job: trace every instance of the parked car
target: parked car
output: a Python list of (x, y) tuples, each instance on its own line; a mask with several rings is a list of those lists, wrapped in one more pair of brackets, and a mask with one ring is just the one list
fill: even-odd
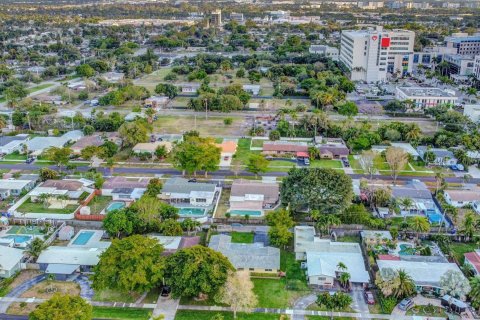
[(310, 166), (310, 162), (308, 158), (305, 158), (304, 160), (304, 164), (308, 166), (309, 164)]
[(188, 182), (195, 183), (197, 182), (197, 179), (195, 178), (191, 178), (193, 179), (189, 179)]
[(401, 310), (407, 311), (408, 310), (414, 306), (414, 304), (413, 300), (409, 298), (405, 298), (399, 303), (398, 308)]
[(35, 158), (30, 158), (32, 157), (28, 158), (27, 158), (25, 162), (25, 163), (29, 164), (34, 162), (35, 160)]
[(375, 304), (375, 301), (373, 293), (370, 291), (364, 291), (364, 295), (366, 303), (371, 305)]
[(171, 287), (166, 285), (164, 285), (161, 289), (161, 296), (164, 297), (168, 297), (170, 295), (171, 291)]

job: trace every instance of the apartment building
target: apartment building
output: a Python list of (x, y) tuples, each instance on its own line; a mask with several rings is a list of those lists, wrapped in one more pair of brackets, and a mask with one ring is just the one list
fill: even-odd
[(434, 107), (440, 104), (456, 104), (458, 99), (454, 92), (433, 87), (396, 87), (396, 99), (403, 101), (408, 100), (413, 101), (414, 105), (415, 105), (414, 110), (419, 111), (423, 110), (426, 108)]
[(462, 55), (480, 55), (480, 34), (470, 36), (463, 34), (459, 35), (446, 38), (446, 46), (448, 47), (455, 48), (457, 52), (455, 53)]
[(347, 67), (351, 73), (351, 80), (356, 81), (364, 81), (370, 83), (386, 81), (388, 73), (400, 75), (409, 73), (412, 69), (413, 52), (415, 33), (407, 30), (383, 30), (383, 27), (379, 26), (375, 29), (357, 30), (342, 31), (341, 40), (340, 59)]

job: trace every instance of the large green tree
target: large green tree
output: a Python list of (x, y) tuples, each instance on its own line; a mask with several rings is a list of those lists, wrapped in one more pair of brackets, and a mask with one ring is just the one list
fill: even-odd
[(163, 276), (164, 261), (161, 255), (163, 251), (163, 246), (153, 239), (139, 235), (135, 235), (122, 239), (114, 239), (108, 249), (101, 254), (99, 264), (94, 268), (93, 282), (93, 286), (95, 290), (112, 289), (124, 292), (137, 292), (142, 293), (151, 289), (159, 285)]
[(165, 274), (165, 278), (172, 286), (172, 295), (175, 297), (185, 296), (189, 297), (198, 296), (202, 294), (210, 295), (215, 294), (220, 287), (226, 282), (229, 271), (235, 270), (228, 259), (220, 253), (206, 247), (200, 246), (193, 247), (180, 250), (167, 258)]
[(126, 122), (122, 124), (118, 130), (119, 134), (122, 137), (124, 146), (133, 146), (139, 143), (148, 142), (148, 134), (152, 131), (152, 127), (143, 119), (141, 119), (131, 122)]
[(53, 297), (39, 305), (29, 316), (29, 320), (92, 320), (92, 306), (86, 302), (82, 297), (56, 294)]
[(176, 146), (173, 151), (173, 162), (174, 166), (185, 174), (185, 172), (197, 174), (195, 173), (199, 170), (204, 170), (206, 176), (209, 171), (219, 170), (220, 158), (221, 150), (215, 144), (214, 140), (209, 138), (204, 138), (196, 136), (187, 136), (184, 141)]
[(61, 169), (62, 166), (67, 165), (70, 159), (70, 157), (72, 153), (72, 149), (68, 147), (61, 147), (63, 148), (55, 147), (49, 147), (44, 153), (45, 158), (53, 162)]
[(295, 211), (308, 209), (313, 210), (317, 210), (322, 214), (342, 213), (348, 207), (351, 202), (353, 196), (352, 183), (350, 178), (344, 173), (336, 170), (323, 168), (303, 169), (295, 168), (289, 171), (288, 175), (283, 181), (281, 189), (281, 197), (282, 203), (290, 206), (291, 210)]

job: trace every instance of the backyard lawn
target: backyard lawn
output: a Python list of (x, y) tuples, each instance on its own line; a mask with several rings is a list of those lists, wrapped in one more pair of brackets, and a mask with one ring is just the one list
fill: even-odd
[(16, 210), (23, 213), (40, 213), (63, 214), (70, 214), (74, 212), (78, 207), (78, 205), (67, 205), (65, 208), (61, 209), (54, 209), (46, 208), (42, 202), (32, 202), (30, 198), (29, 198)]
[(464, 259), (464, 254), (469, 252), (473, 252), (474, 250), (479, 248), (479, 246), (474, 243), (463, 243), (451, 242), (450, 246), (452, 253), (452, 254), (461, 265), (463, 265)]
[[(224, 320), (233, 320), (233, 313), (229, 312), (220, 312), (198, 311), (182, 310), (178, 310), (176, 314), (175, 320), (210, 320), (217, 314), (221, 314)], [(281, 315), (275, 314), (253, 313), (248, 314), (244, 313), (237, 313), (237, 320), (278, 320)]]
[(100, 196), (96, 195), (88, 205), (89, 207), (90, 205), (91, 213), (92, 214), (100, 214), (103, 209), (107, 207), (108, 204), (112, 201), (112, 197), (104, 196)]
[(231, 237), (232, 235), (232, 242), (235, 243), (253, 243), (254, 239), (254, 234), (250, 232), (232, 232)]
[(134, 308), (125, 308), (105, 307), (101, 307), (93, 306), (93, 317), (99, 319), (104, 319), (127, 320), (146, 320), (150, 319), (150, 317), (152, 310), (148, 309)]

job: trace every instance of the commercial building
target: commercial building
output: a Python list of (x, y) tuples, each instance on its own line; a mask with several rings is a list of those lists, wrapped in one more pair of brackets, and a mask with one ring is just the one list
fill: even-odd
[(338, 61), (339, 57), (339, 49), (325, 45), (311, 45), (309, 48), (309, 53), (314, 54), (316, 54), (324, 56), (330, 58), (335, 61)]
[(474, 61), (473, 73), (477, 79), (480, 79), (480, 54), (478, 55), (476, 55)]
[(448, 73), (451, 75), (467, 76), (474, 73), (474, 60), (475, 62), (474, 56), (470, 55), (464, 55), (456, 54), (452, 55), (448, 54), (444, 56), (444, 60), (449, 64), (449, 68)]
[(471, 119), (473, 122), (478, 123), (480, 120), (480, 104), (477, 104), (473, 105), (465, 105), (463, 114)]
[(211, 17), (210, 21), (211, 25), (219, 27), (222, 25), (222, 13), (220, 9), (217, 9), (211, 13)]
[(244, 17), (243, 13), (236, 13), (232, 12), (230, 15), (230, 20), (233, 21), (234, 21), (240, 24), (244, 22)]
[(450, 90), (444, 90), (434, 87), (396, 87), (396, 99), (402, 101), (408, 100), (413, 101), (415, 107), (414, 108), (415, 111), (421, 111), (426, 108), (436, 107), (437, 105), (444, 104), (456, 104), (458, 99), (454, 92)]
[(356, 30), (343, 31), (341, 37), (340, 61), (344, 63), (351, 73), (351, 80), (358, 81), (364, 81), (369, 83), (382, 82), (387, 79), (387, 73), (396, 74), (406, 74), (412, 71), (413, 48), (414, 46), (415, 33), (407, 30), (383, 30), (383, 27), (379, 26), (376, 29)]
[(457, 54), (464, 55), (476, 55), (480, 54), (480, 35), (469, 36), (467, 35), (460, 35), (446, 38), (446, 46), (451, 48), (455, 48)]

